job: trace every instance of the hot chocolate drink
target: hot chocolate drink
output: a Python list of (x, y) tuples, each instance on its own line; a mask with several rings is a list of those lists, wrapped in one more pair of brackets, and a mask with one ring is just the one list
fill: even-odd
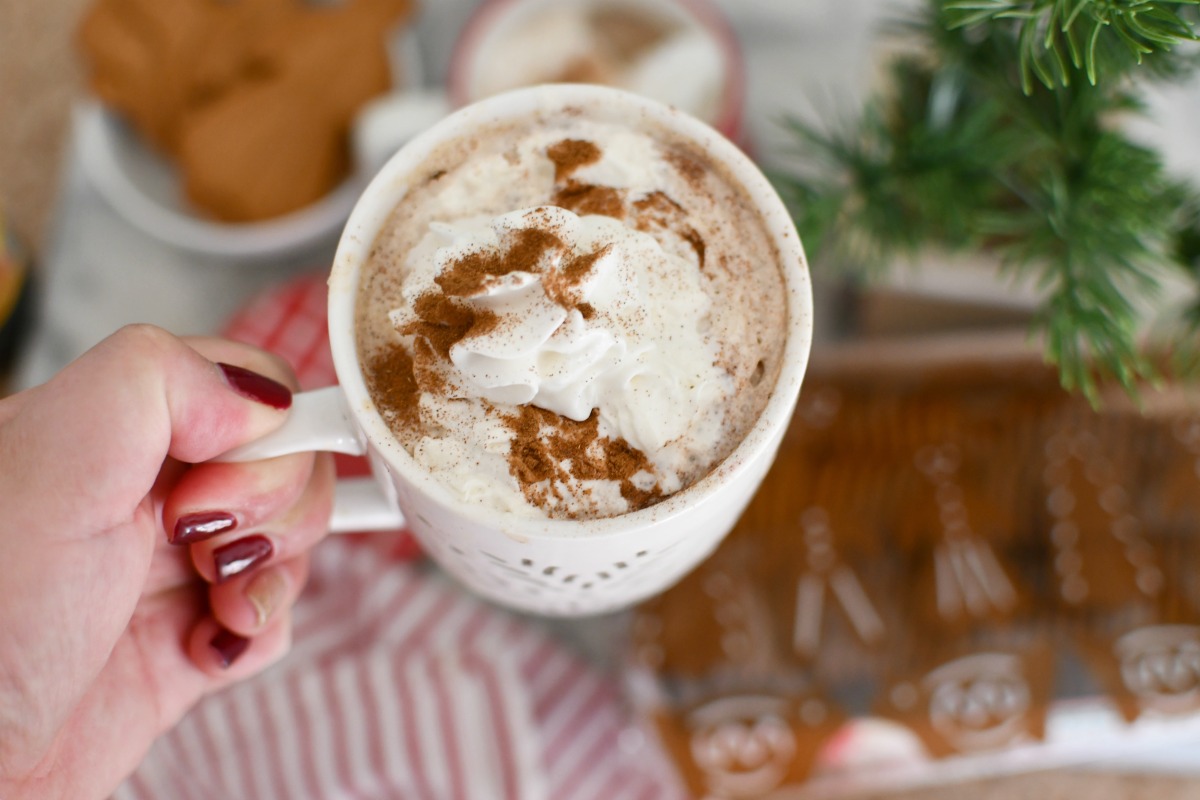
[(444, 145), (429, 158), (384, 226), (363, 269), (356, 307), (356, 341), (370, 395), (397, 439), (421, 466), (463, 501), (525, 516), (578, 519), (613, 516), (646, 507), (691, 485), (718, 465), (751, 429), (770, 397), (782, 362), (788, 308), (780, 256), (745, 190), (693, 144), (664, 131), (593, 119), (570, 109), (488, 129)]

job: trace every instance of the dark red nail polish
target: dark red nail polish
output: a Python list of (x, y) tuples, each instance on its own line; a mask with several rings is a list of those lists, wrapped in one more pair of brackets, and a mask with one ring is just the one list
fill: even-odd
[(230, 513), (218, 511), (194, 513), (182, 516), (177, 520), (173, 530), (168, 537), (169, 543), (173, 545), (185, 545), (203, 541), (219, 534), (234, 530), (237, 526), (237, 518)]
[(253, 535), (235, 541), (214, 550), (213, 555), (217, 583), (221, 583), (268, 559), (273, 553), (273, 546), (269, 538), (259, 535)]
[(258, 373), (226, 363), (218, 363), (229, 385), (241, 395), (277, 409), (288, 409), (292, 403), (292, 392), (286, 386)]
[(250, 643), (249, 639), (222, 628), (213, 637), (210, 641), (210, 646), (216, 653), (223, 668), (228, 668), (244, 653)]

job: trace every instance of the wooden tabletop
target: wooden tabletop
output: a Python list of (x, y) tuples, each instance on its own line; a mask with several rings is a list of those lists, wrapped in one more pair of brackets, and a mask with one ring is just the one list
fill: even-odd
[(1051, 772), (1011, 777), (976, 783), (959, 784), (933, 789), (924, 789), (897, 794), (875, 795), (861, 800), (961, 800), (966, 797), (975, 800), (1151, 800), (1192, 800), (1200, 795), (1200, 784), (1194, 779), (1174, 776), (1140, 775), (1098, 772)]

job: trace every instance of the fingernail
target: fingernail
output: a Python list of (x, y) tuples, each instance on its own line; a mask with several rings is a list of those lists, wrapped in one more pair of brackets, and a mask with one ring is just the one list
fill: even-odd
[(280, 605), (287, 591), (287, 584), (279, 569), (268, 569), (253, 578), (246, 587), (245, 595), (254, 609), (256, 616), (256, 626), (260, 628), (264, 626), (276, 608)]
[(182, 516), (177, 520), (173, 530), (168, 537), (169, 543), (173, 545), (184, 545), (202, 541), (222, 533), (233, 530), (237, 527), (237, 518), (230, 513), (218, 511), (189, 514)]
[(216, 653), (223, 668), (228, 668), (244, 653), (250, 643), (250, 639), (239, 635), (226, 629), (221, 628), (210, 641), (210, 646)]
[(269, 538), (259, 535), (254, 535), (243, 538), (217, 548), (213, 552), (213, 557), (217, 583), (221, 583), (245, 571), (270, 557), (273, 552), (273, 546)]
[(284, 385), (270, 378), (244, 368), (224, 363), (218, 363), (229, 385), (237, 392), (243, 396), (277, 409), (288, 409), (292, 403), (292, 392)]

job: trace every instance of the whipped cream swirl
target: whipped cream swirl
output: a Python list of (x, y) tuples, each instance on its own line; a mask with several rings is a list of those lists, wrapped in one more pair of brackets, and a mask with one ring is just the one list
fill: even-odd
[[(502, 405), (533, 405), (580, 422), (598, 410), (601, 434), (621, 438), (648, 455), (666, 492), (679, 488), (682, 473), (694, 465), (695, 453), (684, 451), (716, 442), (721, 437), (721, 401), (733, 390), (731, 377), (717, 364), (719, 355), (705, 334), (711, 305), (698, 264), (679, 254), (667, 252), (654, 237), (605, 215), (580, 216), (558, 206), (540, 206), (504, 214), (435, 223), (409, 257), (402, 306), (391, 311), (391, 323), (402, 333), (420, 322), (421, 299), (441, 294), (470, 309), (477, 323), (449, 347), (449, 363), (443, 365), (448, 398), (475, 398)], [(505, 263), (505, 268), (470, 272), (471, 265)], [(524, 242), (533, 242), (520, 257), (514, 254)]]

